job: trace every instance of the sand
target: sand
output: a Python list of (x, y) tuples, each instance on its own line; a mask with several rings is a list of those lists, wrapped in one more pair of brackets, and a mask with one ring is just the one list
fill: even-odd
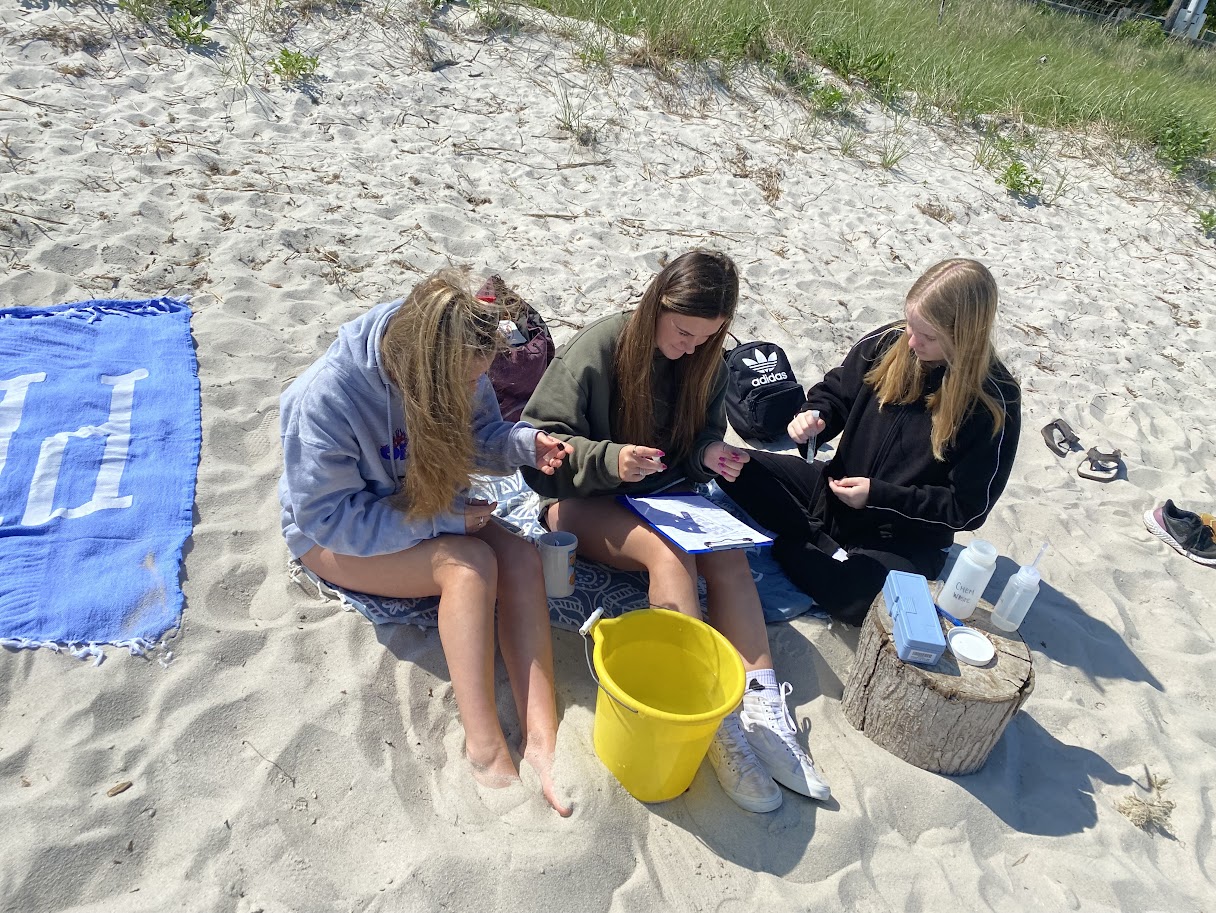
[[(322, 60), (311, 91), (283, 88), (258, 65), (245, 86), (232, 56), (187, 53), (152, 35), (135, 36), (122, 13), (6, 1), (0, 9), (0, 307), (98, 298), (192, 295), (205, 422), (194, 531), (184, 559), (185, 614), (168, 663), (111, 653), (100, 667), (43, 651), (0, 654), (0, 899), (4, 910), (242, 911), (387, 910), (1212, 910), (1215, 906), (1213, 571), (1183, 559), (1146, 533), (1140, 514), (1168, 497), (1195, 511), (1214, 507), (1211, 383), (1216, 367), (1216, 247), (1200, 238), (1184, 198), (1144, 162), (1097, 138), (1045, 137), (1038, 162), (1047, 184), (1066, 188), (1050, 205), (1023, 206), (975, 164), (976, 134), (947, 124), (902, 120), (862, 105), (851, 127), (815, 117), (755, 74), (587, 69), (569, 23), (539, 18), (513, 35), (488, 35), (470, 10), (446, 9), (426, 31), (360, 14), (299, 24), (291, 44)], [(804, 384), (815, 382), (861, 334), (898, 315), (903, 295), (919, 272), (945, 256), (976, 256), (992, 268), (1003, 292), (999, 345), (1026, 391), (1021, 449), (1008, 489), (981, 532), (1002, 551), (998, 582), (1049, 539), (1042, 592), (1024, 626), (1038, 685), (979, 774), (950, 779), (909, 767), (852, 730), (839, 711), (857, 632), (810, 617), (770, 628), (779, 671), (835, 798), (823, 805), (789, 794), (779, 812), (759, 817), (736, 810), (705, 766), (681, 799), (645, 807), (624, 792), (591, 752), (595, 692), (576, 635), (554, 632), (560, 711), (558, 780), (576, 812), (563, 821), (544, 805), (534, 781), (491, 795), (474, 789), (460, 758), (462, 735), (436, 632), (377, 628), (289, 581), (277, 510), (279, 390), (328, 345), (338, 325), (449, 262), (500, 273), (548, 317), (560, 343), (587, 321), (625, 306), (667, 258), (699, 244), (727, 250), (745, 281), (736, 334), (783, 344)], [(1046, 450), (1037, 429), (1062, 415), (1085, 444), (1121, 448), (1127, 476), (1107, 485), (1077, 478), (1078, 453), (1063, 459)], [(1148, 775), (1170, 778), (1168, 833), (1144, 833), (1115, 808), (1128, 794), (1148, 798)], [(892, 141), (909, 149), (894, 171), (876, 164)], [(501, 672), (503, 717), (514, 720)]]

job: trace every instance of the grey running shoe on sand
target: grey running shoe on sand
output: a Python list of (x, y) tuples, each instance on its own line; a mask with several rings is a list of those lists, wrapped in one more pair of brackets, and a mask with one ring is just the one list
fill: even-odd
[(707, 757), (724, 791), (737, 805), (751, 812), (762, 813), (773, 811), (781, 805), (783, 799), (781, 790), (755, 756), (741, 727), (740, 714), (735, 712), (727, 716), (720, 725), (708, 750)]
[(740, 715), (745, 735), (760, 761), (767, 769), (772, 778), (793, 791), (818, 800), (827, 800), (831, 795), (830, 787), (819, 774), (810, 755), (802, 749), (797, 740), (797, 733), (786, 704), (786, 698), (793, 689), (789, 683), (782, 683), (778, 689), (766, 688), (753, 678), (744, 693), (744, 709)]
[(1213, 538), (1213, 529), (1204, 523), (1200, 515), (1177, 508), (1171, 500), (1167, 500), (1163, 505), (1145, 512), (1143, 518), (1147, 529), (1177, 552), (1202, 565), (1216, 566), (1216, 543)]

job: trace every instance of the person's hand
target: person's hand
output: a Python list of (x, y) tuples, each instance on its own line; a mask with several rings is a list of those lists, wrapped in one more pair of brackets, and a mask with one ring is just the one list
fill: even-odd
[(639, 445), (627, 444), (620, 450), (618, 458), (618, 474), (623, 482), (639, 482), (651, 474), (665, 470), (667, 467), (663, 462), (664, 453), (660, 450)]
[(809, 411), (797, 413), (787, 426), (788, 435), (797, 443), (806, 443), (812, 435), (817, 436), (825, 428), (826, 422)]
[(567, 454), (572, 452), (572, 448), (561, 441), (544, 432), (537, 432), (536, 437), (536, 456), (535, 468), (547, 475), (553, 475), (555, 471), (563, 462)]
[(489, 522), (493, 512), (498, 502), (491, 502), (480, 499), (471, 499), (466, 502), (464, 514), (466, 534), (474, 534), (484, 529)]
[(704, 451), (703, 463), (710, 472), (720, 475), (728, 481), (732, 482), (737, 479), (744, 464), (750, 461), (750, 456), (745, 450), (728, 445), (721, 441), (717, 441), (710, 444)]
[(832, 492), (846, 505), (855, 509), (861, 509), (867, 505), (870, 487), (870, 479), (865, 477), (846, 477), (838, 480), (829, 480), (829, 486)]

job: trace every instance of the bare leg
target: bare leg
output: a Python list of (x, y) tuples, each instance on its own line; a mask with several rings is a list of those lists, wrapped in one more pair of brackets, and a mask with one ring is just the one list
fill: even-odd
[(494, 522), (475, 535), (492, 548), (497, 559), (498, 637), (523, 733), (521, 749), (524, 759), (537, 771), (545, 798), (564, 818), (573, 811), (558, 800), (552, 777), (557, 727), (550, 622), (539, 551), (531, 544)]
[(747, 670), (773, 667), (761, 606), (745, 555), (740, 549), (693, 556), (679, 550), (614, 498), (564, 499), (550, 507), (547, 518), (551, 528), (572, 532), (579, 538), (578, 553), (620, 569), (648, 571), (651, 604), (671, 608), (699, 618), (701, 614), (696, 591), (697, 573), (707, 580), (709, 621), (739, 650)]
[(740, 652), (746, 671), (773, 667), (766, 627), (758, 594), (745, 553), (740, 549), (696, 555), (697, 571), (706, 578), (708, 598), (708, 614), (710, 623), (724, 635)]
[[(772, 667), (771, 654), (759, 599), (744, 552), (738, 550), (691, 556), (678, 549), (627, 508), (610, 497), (562, 500), (548, 508), (549, 527), (574, 533), (578, 538), (578, 553), (608, 565), (627, 570), (646, 570), (649, 574), (651, 604), (672, 608), (699, 619), (701, 615), (696, 589), (698, 572), (707, 578), (709, 621), (738, 650), (747, 671)], [(769, 811), (781, 804), (780, 790), (752, 751), (738, 714), (730, 714), (710, 746), (710, 762), (728, 795), (745, 808), (755, 811)]]
[(494, 606), (499, 577), (493, 548), (481, 539), (465, 536), (442, 535), (401, 552), (371, 557), (344, 556), (316, 546), (301, 558), (302, 563), (319, 576), (338, 585), (378, 595), (408, 598), (439, 594), (439, 633), (465, 734), (466, 752), (477, 780), (487, 786), (506, 786), (519, 778), (498, 719), (494, 695)]
[(648, 572), (649, 578), (649, 598), (652, 605), (669, 608), (697, 618), (701, 617), (696, 587), (697, 569), (693, 556), (679, 550), (634, 513), (611, 497), (560, 500), (549, 508), (547, 519), (551, 529), (569, 531), (578, 537), (578, 554), (620, 569)]

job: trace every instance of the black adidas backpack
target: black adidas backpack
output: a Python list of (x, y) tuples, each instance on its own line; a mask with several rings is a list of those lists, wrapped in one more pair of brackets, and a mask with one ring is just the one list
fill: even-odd
[(732, 427), (743, 438), (768, 442), (780, 437), (805, 400), (805, 394), (798, 382), (788, 359), (781, 347), (773, 343), (758, 341), (740, 344), (725, 354), (728, 376), (725, 401), (727, 416)]

